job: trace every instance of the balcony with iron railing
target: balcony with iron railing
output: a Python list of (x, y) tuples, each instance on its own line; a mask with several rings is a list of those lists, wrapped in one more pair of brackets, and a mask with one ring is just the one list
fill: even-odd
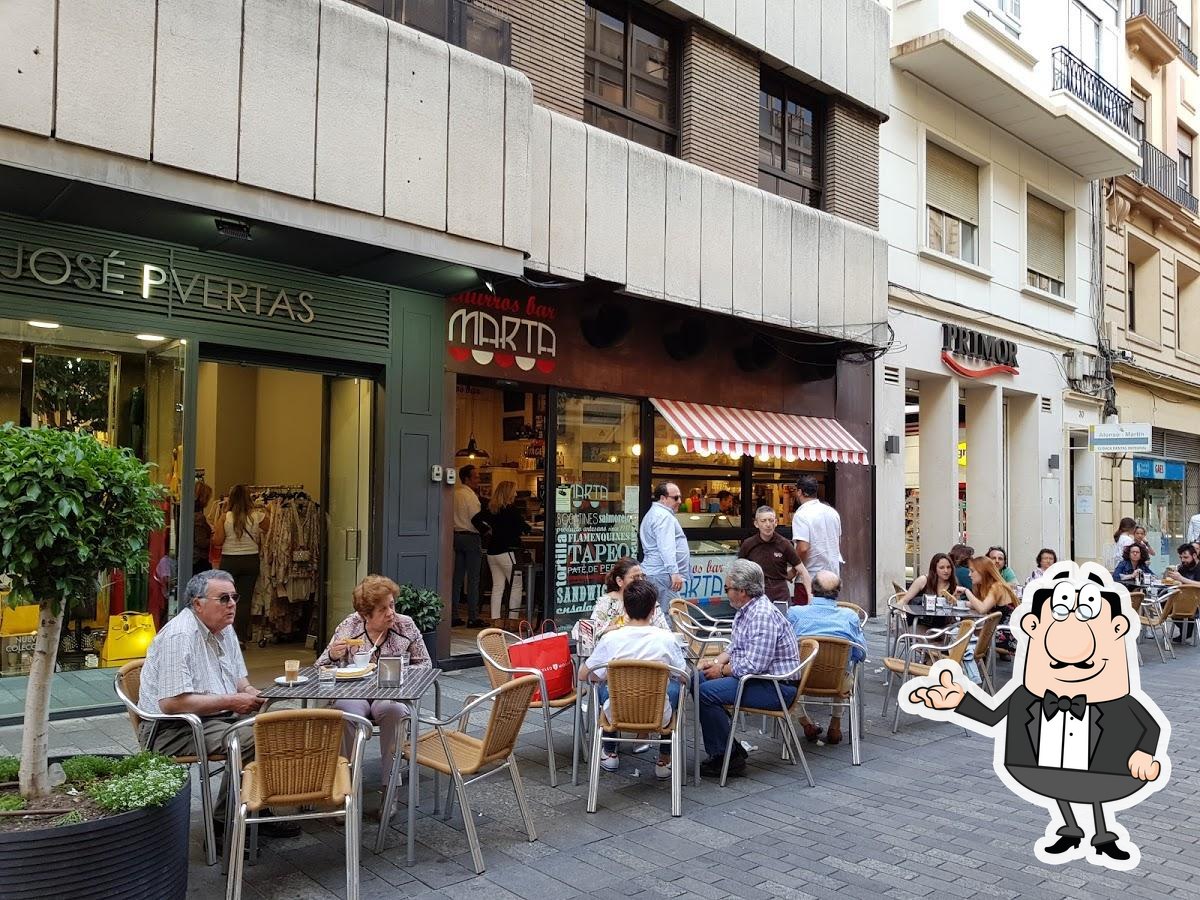
[(1057, 46), (1052, 52), (1053, 80), (1052, 91), (1062, 90), (1072, 95), (1103, 118), (1126, 134), (1130, 134), (1130, 116), (1132, 100), (1064, 46)]
[[(1093, 69), (1064, 49), (1052, 50), (1051, 35), (1059, 42), (1061, 29), (1049, 27), (1004, 29), (1003, 22), (1020, 25), (1018, 9), (1030, 10), (1049, 4), (1028, 2), (1020, 5), (999, 0), (910, 0), (893, 4), (891, 67), (916, 79), (1065, 166), (1086, 181), (1124, 175), (1139, 166), (1138, 143), (1130, 133), (1130, 99)], [(1103, 56), (1104, 72), (1120, 70), (1114, 53)]]
[(1130, 51), (1144, 56), (1153, 66), (1163, 66), (1178, 56), (1194, 68), (1197, 64), (1197, 58), (1190, 46), (1191, 28), (1179, 17), (1177, 4), (1171, 0), (1127, 0), (1126, 37)]
[(1187, 186), (1180, 183), (1177, 162), (1169, 157), (1151, 143), (1143, 141), (1141, 147), (1142, 164), (1139, 170), (1133, 173), (1134, 178), (1168, 200), (1184, 208), (1194, 215), (1198, 213), (1200, 202), (1190, 191)]
[(352, 4), (362, 7), (444, 41), (504, 65), (511, 65), (511, 22), (479, 6), (460, 0), (347, 0)]

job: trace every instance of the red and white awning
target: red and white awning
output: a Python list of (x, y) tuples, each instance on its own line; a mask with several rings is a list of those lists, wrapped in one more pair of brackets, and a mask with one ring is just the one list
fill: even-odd
[(837, 420), (721, 407), (689, 402), (651, 398), (652, 403), (681, 438), (685, 449), (690, 452), (719, 452), (733, 455), (776, 456), (788, 461), (803, 460), (869, 465), (868, 452)]

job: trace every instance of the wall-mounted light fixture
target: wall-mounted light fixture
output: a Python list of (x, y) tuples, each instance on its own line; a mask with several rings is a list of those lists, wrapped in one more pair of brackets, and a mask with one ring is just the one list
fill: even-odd
[(901, 449), (899, 435), (889, 435), (885, 437), (884, 450), (886, 454), (899, 454)]
[(1048, 468), (1051, 470), (1058, 470), (1060, 467), (1060, 454), (1053, 454), (1049, 457), (1048, 464)]

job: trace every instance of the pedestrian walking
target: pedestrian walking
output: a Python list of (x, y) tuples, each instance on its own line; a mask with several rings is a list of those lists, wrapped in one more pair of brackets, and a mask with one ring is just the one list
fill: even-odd
[(645, 576), (657, 588), (659, 605), (665, 616), (669, 613), (671, 599), (679, 597), (690, 575), (691, 568), (689, 547), (682, 528), (675, 515), (683, 499), (678, 486), (670, 481), (655, 486), (654, 501), (640, 523), (639, 536), (643, 553), (642, 569)]

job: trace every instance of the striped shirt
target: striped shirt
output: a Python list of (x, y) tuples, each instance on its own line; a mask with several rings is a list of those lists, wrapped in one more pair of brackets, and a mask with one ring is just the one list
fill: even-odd
[(232, 694), (237, 692), (239, 681), (248, 674), (233, 625), (214, 635), (188, 607), (171, 619), (154, 638), (149, 648), (142, 670), (138, 706), (148, 713), (161, 713), (160, 701), (186, 694)]
[(798, 644), (788, 620), (764, 594), (752, 600), (735, 614), (729, 651), (731, 675), (738, 677), (750, 674), (783, 675), (796, 669), (799, 665)]

